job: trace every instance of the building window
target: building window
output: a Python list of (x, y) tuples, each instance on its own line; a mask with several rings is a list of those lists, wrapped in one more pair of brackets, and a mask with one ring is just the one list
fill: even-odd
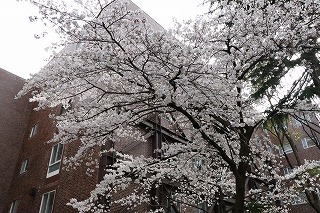
[(288, 154), (293, 152), (292, 147), (291, 148), (290, 144), (283, 144), (283, 147), (280, 146), (279, 150), (279, 154), (281, 155)]
[(21, 165), (20, 171), (20, 175), (21, 174), (27, 171), (28, 165), (29, 164), (28, 159), (24, 161), (23, 161)]
[(62, 156), (63, 148), (63, 144), (60, 143), (55, 145), (52, 148), (49, 164), (48, 170), (47, 177), (50, 177), (55, 175), (59, 173), (60, 168), (60, 164)]
[(257, 137), (253, 140), (255, 141), (255, 145), (258, 147), (261, 147), (262, 146), (261, 139), (258, 137)]
[(51, 213), (53, 208), (55, 193), (55, 191), (51, 191), (51, 192), (46, 193), (42, 195), (42, 197), (40, 209), (39, 213)]
[[(173, 213), (177, 212), (174, 210), (177, 209), (180, 213), (181, 209), (181, 205), (179, 201), (173, 200), (172, 199), (171, 203), (168, 197), (165, 200), (165, 204), (164, 204), (166, 207), (166, 211), (164, 212), (169, 213)], [(174, 197), (173, 198), (174, 200)]]
[(274, 124), (274, 126), (273, 127), (276, 132), (283, 132), (283, 130), (287, 130), (288, 128), (287, 123), (284, 123), (280, 124)]
[(306, 149), (312, 147), (316, 145), (314, 139), (313, 139), (306, 137), (307, 138), (303, 138), (301, 139), (303, 148)]
[(201, 171), (203, 168), (204, 164), (204, 160), (200, 158), (193, 158), (193, 166), (195, 171)]
[(307, 199), (305, 193), (303, 192), (299, 192), (299, 194), (295, 197), (293, 199), (293, 205), (297, 205), (307, 203)]
[(263, 128), (263, 133), (267, 135), (269, 135), (269, 130), (265, 128)]
[(301, 126), (302, 124), (299, 120), (295, 119), (294, 122), (295, 120), (295, 126)]
[(165, 208), (165, 213), (176, 213), (175, 209), (179, 211), (177, 212), (180, 212), (182, 208), (181, 207), (181, 203), (178, 198), (176, 193), (168, 189), (166, 189), (162, 195), (162, 203)]
[(64, 106), (61, 106), (60, 113), (60, 115), (62, 115), (69, 111), (72, 107), (72, 102), (70, 101), (72, 100), (68, 101), (68, 104)]
[(284, 175), (288, 175), (293, 172), (293, 169), (291, 167), (287, 167), (283, 169), (283, 171)]
[(196, 211), (196, 213), (203, 213), (207, 212), (207, 202), (203, 201), (205, 202), (198, 203), (197, 206), (198, 207)]
[(17, 212), (18, 200), (16, 200), (11, 203), (9, 213), (16, 213)]
[(307, 123), (312, 121), (310, 114), (304, 114), (299, 117), (301, 120), (299, 120), (295, 119), (295, 125), (297, 126), (301, 126), (303, 122), (304, 123)]
[(38, 124), (35, 124), (31, 129), (29, 137), (30, 138), (37, 134), (38, 130)]

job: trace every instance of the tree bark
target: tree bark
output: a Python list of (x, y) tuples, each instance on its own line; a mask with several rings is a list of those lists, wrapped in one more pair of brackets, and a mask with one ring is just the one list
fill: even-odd
[(319, 197), (317, 193), (313, 191), (305, 190), (305, 193), (308, 201), (312, 208), (318, 213), (320, 213), (320, 201)]
[(249, 164), (248, 160), (250, 152), (249, 143), (249, 141), (252, 135), (254, 128), (252, 127), (247, 126), (245, 127), (240, 129), (240, 153), (239, 153), (241, 160), (238, 167), (237, 172), (235, 175), (236, 179), (236, 193), (234, 209), (234, 213), (244, 213), (245, 211), (245, 203), (246, 181), (246, 174), (249, 169)]
[(244, 173), (240, 172), (242, 173), (239, 172), (238, 176), (236, 178), (236, 195), (234, 209), (233, 213), (244, 213), (245, 209), (245, 183), (246, 179), (245, 172)]

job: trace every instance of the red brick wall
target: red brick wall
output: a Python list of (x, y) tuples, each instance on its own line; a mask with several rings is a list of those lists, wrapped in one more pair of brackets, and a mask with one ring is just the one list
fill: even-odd
[(15, 101), (14, 97), (21, 89), (24, 83), (24, 79), (14, 75), (0, 68), (0, 107), (1, 111), (0, 116), (0, 148), (1, 152), (0, 159), (0, 210), (1, 213), (4, 206), (4, 200), (7, 195), (10, 183), (12, 177), (19, 152), (30, 111), (31, 111), (31, 106), (28, 102), (28, 97), (24, 97)]
[[(304, 149), (302, 143), (301, 139), (308, 136), (306, 132), (310, 133), (310, 129), (309, 128), (305, 126), (304, 131), (302, 126), (296, 124), (292, 117), (290, 121), (288, 124), (288, 131), (291, 137), (293, 138), (295, 146), (296, 146), (299, 157), (303, 164), (305, 159), (306, 160), (320, 160), (320, 150), (316, 146)], [(297, 204), (299, 205), (294, 205), (289, 208), (291, 208), (290, 213), (315, 213), (316, 211), (312, 209), (310, 205), (306, 204)], [(293, 152), (287, 154), (287, 156), (289, 160), (293, 166), (297, 166), (298, 164)], [(312, 123), (314, 124), (309, 124), (315, 129), (319, 132), (320, 131), (319, 126), (319, 122), (314, 115), (313, 117), (312, 115)], [(281, 160), (283, 167), (284, 168), (289, 167), (289, 165), (284, 156)], [(280, 145), (278, 141), (275, 137), (271, 137), (271, 139), (276, 145)], [(283, 175), (283, 171), (282, 168), (280, 169), (281, 175)], [(315, 135), (320, 139), (320, 135), (316, 133)]]
[[(66, 205), (70, 200), (71, 198), (75, 198), (79, 201), (87, 198), (90, 196), (90, 192), (94, 189), (98, 181), (98, 169), (96, 169), (94, 173), (91, 173), (92, 176), (89, 176), (85, 173), (88, 167), (84, 165), (86, 162), (84, 160), (83, 165), (79, 166), (75, 169), (72, 169), (68, 171), (62, 170), (60, 178), (60, 184), (58, 187), (57, 202), (55, 203), (54, 212), (77, 212), (72, 208)], [(66, 145), (64, 149), (64, 156), (73, 156), (78, 149), (80, 143), (76, 142), (71, 144)], [(94, 150), (95, 152), (92, 158), (98, 158), (97, 151), (99, 150)], [(94, 169), (94, 165), (89, 168)]]
[(288, 212), (292, 213), (316, 213), (316, 211), (308, 204), (298, 204), (300, 205), (295, 205), (291, 206), (291, 211)]
[[(77, 212), (70, 207), (66, 206), (66, 203), (72, 198), (84, 199), (88, 197), (90, 192), (94, 187), (97, 181), (97, 173), (90, 177), (85, 174), (86, 167), (80, 167), (75, 170), (67, 171), (60, 169), (60, 174), (47, 178), (46, 178), (49, 161), (53, 144), (46, 142), (51, 139), (55, 130), (55, 126), (52, 120), (48, 118), (48, 114), (58, 113), (61, 109), (45, 109), (47, 110), (34, 111), (32, 112), (29, 120), (21, 149), (16, 166), (4, 212), (8, 212), (11, 202), (15, 200), (19, 200), (18, 208), (18, 212), (39, 212), (42, 194), (54, 190), (56, 191), (53, 212)], [(69, 156), (75, 153), (79, 144), (72, 144), (64, 145), (63, 156)], [(21, 164), (25, 159), (29, 159), (29, 166), (27, 171), (23, 174), (19, 174)], [(29, 136), (32, 126), (37, 123), (38, 125), (38, 133), (31, 138)], [(30, 189), (36, 188), (36, 193), (34, 197), (29, 194)]]
[[(18, 212), (22, 212), (27, 210), (32, 211), (40, 211), (36, 207), (41, 204), (38, 201), (39, 194), (42, 190), (45, 185), (45, 183), (47, 168), (51, 152), (51, 148), (52, 144), (48, 144), (46, 143), (52, 136), (54, 128), (53, 129), (52, 123), (47, 117), (51, 110), (42, 110), (40, 111), (33, 111), (30, 116), (29, 120), (27, 124), (27, 129), (25, 133), (23, 141), (13, 177), (10, 188), (10, 192), (7, 201), (7, 208), (9, 208), (10, 203), (14, 200), (19, 199)], [(27, 159), (29, 160), (29, 165), (27, 170), (24, 174), (19, 174), (21, 165), (21, 163)], [(37, 134), (30, 138), (29, 137), (30, 131), (32, 127), (36, 122), (38, 125), (38, 129)], [(28, 193), (31, 188), (36, 188), (37, 192), (35, 198), (29, 195)]]
[[(2, 108), (0, 127), (0, 147), (6, 154), (0, 156), (1, 162), (0, 169), (5, 170), (7, 175), (5, 179), (0, 179), (0, 187), (2, 187), (4, 192), (8, 188), (9, 182), (13, 173), (9, 194), (0, 193), (0, 205), (5, 202), (2, 200), (7, 196), (6, 204), (0, 208), (5, 207), (3, 212), (8, 212), (11, 202), (19, 199), (18, 212), (38, 212), (40, 207), (42, 194), (54, 190), (56, 191), (54, 206), (53, 212), (77, 212), (66, 204), (72, 198), (76, 198), (80, 200), (87, 198), (90, 192), (95, 186), (98, 180), (98, 170), (91, 176), (85, 175), (87, 167), (81, 166), (74, 170), (68, 171), (60, 170), (59, 174), (49, 178), (46, 177), (51, 151), (53, 144), (45, 143), (53, 137), (55, 129), (53, 121), (48, 118), (48, 114), (57, 114), (61, 110), (57, 108), (30, 112), (30, 105), (27, 104), (27, 97), (17, 101), (12, 99), (19, 90), (19, 85), (22, 86), (23, 80), (2, 71), (0, 75), (0, 86), (3, 92), (0, 95), (0, 105)], [(128, 139), (124, 139), (119, 143), (115, 145), (116, 149), (135, 156), (143, 155), (148, 156), (153, 156), (153, 135), (145, 142), (133, 141)], [(307, 149), (302, 148), (301, 140), (296, 140), (301, 158), (306, 159), (319, 159), (319, 150), (315, 147)], [(79, 144), (76, 142), (64, 146), (64, 156), (73, 156), (77, 150)], [(306, 204), (293, 206), (293, 212), (314, 212)], [(30, 160), (28, 169), (25, 173), (19, 174), (21, 163), (26, 159)], [(118, 205), (114, 205), (111, 212), (128, 212), (125, 207)], [(38, 132), (34, 137), (29, 138), (30, 131), (32, 126), (37, 123), (38, 125)], [(131, 211), (144, 212), (150, 208), (147, 204), (138, 207)], [(130, 192), (133, 188), (128, 189), (130, 190), (117, 193), (115, 197), (121, 197)], [(34, 188), (36, 192), (34, 196), (30, 195), (30, 190)], [(187, 208), (185, 212), (193, 212), (195, 209)], [(93, 156), (98, 157), (98, 149)], [(298, 131), (297, 132), (302, 138), (303, 134)], [(20, 145), (21, 149), (19, 154)]]

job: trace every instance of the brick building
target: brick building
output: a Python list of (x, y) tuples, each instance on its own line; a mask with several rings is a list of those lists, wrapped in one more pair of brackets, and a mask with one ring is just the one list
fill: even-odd
[[(72, 144), (64, 145), (57, 143), (47, 143), (53, 136), (56, 130), (53, 120), (49, 118), (50, 114), (58, 115), (63, 112), (61, 108), (48, 109), (36, 111), (32, 110), (36, 105), (30, 104), (27, 97), (16, 100), (14, 98), (24, 84), (24, 79), (18, 77), (4, 70), (0, 69), (0, 105), (2, 109), (0, 124), (0, 135), (1, 133), (0, 146), (5, 154), (0, 156), (0, 191), (0, 212), (77, 212), (67, 204), (71, 198), (76, 198), (79, 200), (87, 198), (98, 182), (103, 176), (105, 166), (113, 163), (113, 155), (104, 154), (100, 159), (100, 168), (92, 168), (94, 171), (91, 175), (87, 176), (87, 167), (82, 166), (66, 171), (62, 169), (63, 157), (68, 156), (73, 156), (76, 152), (79, 144), (76, 143)], [(129, 141), (116, 148), (124, 153), (135, 155), (152, 155), (154, 147), (154, 140), (151, 134), (147, 134), (151, 143), (149, 144)], [(146, 13), (140, 15), (145, 17), (152, 26), (157, 29), (164, 29)], [(113, 206), (113, 212), (124, 212), (126, 208), (119, 206)], [(140, 9), (132, 1), (128, 8), (132, 10), (136, 10)], [(142, 206), (135, 210), (142, 212), (150, 208), (146, 206)], [(98, 154), (98, 150), (94, 150), (94, 158), (99, 159)], [(125, 192), (121, 192), (116, 196), (120, 196)], [(108, 148), (108, 144), (103, 148)]]
[[(78, 147), (77, 143), (62, 145), (58, 143), (47, 143), (53, 136), (56, 130), (54, 122), (50, 118), (50, 114), (58, 115), (63, 112), (62, 108), (58, 108), (33, 111), (34, 105), (28, 103), (28, 96), (14, 101), (15, 95), (23, 85), (24, 80), (3, 70), (0, 70), (1, 80), (1, 106), (4, 113), (1, 114), (0, 130), (1, 138), (0, 145), (5, 154), (1, 156), (1, 186), (2, 193), (0, 199), (0, 207), (3, 212), (45, 212), (44, 210), (55, 212), (77, 212), (67, 204), (71, 198), (84, 199), (88, 197), (90, 192), (101, 179), (104, 173), (104, 168), (114, 162), (114, 153), (105, 153), (100, 158), (97, 154), (99, 150), (95, 150), (94, 157), (99, 160), (99, 165), (89, 177), (86, 173), (87, 167), (79, 166), (74, 170), (66, 171), (62, 169), (63, 157), (74, 155)], [(184, 141), (183, 138), (171, 131), (165, 120), (151, 118), (140, 124), (148, 143), (143, 143), (139, 141), (131, 141), (125, 140), (115, 148), (125, 154), (152, 156), (157, 157), (153, 149), (161, 146), (163, 136), (172, 141)], [(312, 129), (319, 129), (319, 120), (314, 116), (307, 116), (304, 122), (292, 118), (285, 127), (294, 139), (294, 143), (301, 159), (319, 159), (318, 139), (320, 134)], [(302, 196), (292, 207), (292, 213), (297, 212), (311, 213), (315, 212), (306, 202)], [(292, 148), (288, 145), (288, 141), (284, 140), (279, 156), (285, 153), (293, 167), (299, 165), (293, 153)], [(119, 205), (114, 205), (111, 212), (127, 212), (127, 208)], [(144, 212), (152, 207), (143, 204), (131, 211)], [(292, 170), (284, 159), (282, 171), (286, 174)], [(272, 140), (280, 145), (275, 135), (269, 134)], [(182, 212), (200, 212), (196, 209), (190, 208)], [(120, 197), (129, 191), (121, 191), (115, 197)], [(109, 149), (112, 145), (107, 143), (103, 149)]]
[[(90, 192), (94, 187), (103, 174), (103, 169), (97, 169), (90, 177), (86, 174), (87, 172), (85, 167), (80, 167), (75, 170), (67, 171), (61, 169), (63, 161), (63, 156), (73, 156), (77, 150), (77, 144), (66, 145), (47, 143), (53, 136), (56, 130), (54, 122), (49, 118), (49, 114), (58, 114), (62, 112), (60, 108), (35, 111), (31, 110), (36, 107), (28, 102), (28, 96), (14, 101), (14, 97), (22, 87), (24, 80), (12, 74), (0, 69), (0, 105), (2, 110), (0, 124), (0, 146), (5, 154), (0, 156), (0, 212), (32, 212), (47, 211), (51, 209), (55, 212), (75, 212), (75, 210), (65, 204), (70, 201), (70, 198), (84, 199), (88, 197)], [(152, 145), (142, 148), (141, 144), (134, 145), (131, 142), (130, 146), (115, 147), (125, 153), (152, 155)], [(160, 25), (147, 14), (144, 13), (140, 15), (145, 17), (152, 26), (157, 29), (163, 29)], [(108, 156), (102, 156), (100, 166), (110, 163)], [(140, 9), (132, 2), (127, 7), (132, 10), (136, 10)], [(114, 207), (117, 211), (124, 207)], [(98, 150), (93, 154), (97, 155)]]
[[(104, 168), (113, 163), (115, 156), (111, 153), (105, 153), (100, 158), (97, 154), (99, 150), (94, 150), (93, 157), (99, 160), (99, 168), (91, 167), (95, 171), (87, 175), (87, 166), (80, 166), (69, 171), (62, 169), (63, 157), (68, 156), (73, 156), (76, 152), (78, 147), (77, 143), (63, 145), (59, 143), (47, 143), (53, 136), (56, 130), (55, 125), (49, 115), (54, 114), (58, 115), (62, 112), (62, 108), (57, 108), (34, 111), (30, 110), (30, 105), (24, 125), (26, 127), (23, 135), (20, 139), (21, 143), (17, 151), (16, 163), (11, 163), (10, 168), (14, 171), (12, 176), (6, 179), (6, 185), (11, 182), (6, 198), (1, 205), (3, 212), (17, 213), (32, 212), (77, 212), (76, 210), (66, 205), (72, 197), (79, 200), (87, 198), (98, 182), (103, 176), (104, 172)], [(150, 118), (150, 120), (146, 121), (141, 124), (141, 129), (144, 133), (147, 143), (139, 141), (129, 141), (125, 139), (114, 148), (125, 154), (130, 154), (134, 156), (144, 155), (157, 157), (154, 151), (155, 148), (161, 146), (161, 138), (164, 134), (169, 140), (185, 140), (181, 137), (176, 135), (166, 127), (169, 127), (165, 122), (158, 119), (156, 124), (154, 119)], [(112, 206), (112, 212), (128, 212), (127, 207), (116, 204)], [(131, 210), (137, 212), (145, 212), (151, 209), (149, 205), (142, 205)], [(123, 191), (114, 196), (119, 198), (130, 191)], [(101, 148), (108, 150), (111, 146), (111, 141)], [(28, 100), (25, 100), (25, 106)]]
[(14, 174), (14, 165), (16, 164), (20, 150), (24, 133), (27, 126), (27, 122), (31, 111), (31, 106), (28, 102), (28, 97), (16, 100), (14, 98), (17, 93), (22, 87), (24, 83), (24, 79), (14, 75), (0, 68), (0, 106), (1, 110), (0, 117), (0, 149), (2, 153), (0, 157), (0, 212), (2, 212), (4, 206), (5, 198), (7, 197), (9, 188), (10, 182)]
[[(48, 117), (49, 113), (58, 113), (57, 110), (49, 110), (33, 111), (33, 105), (29, 103), (29, 97), (25, 97), (15, 100), (14, 98), (24, 84), (24, 79), (18, 77), (0, 68), (0, 104), (2, 112), (0, 115), (0, 145), (2, 152), (0, 159), (0, 212), (39, 212), (40, 204), (46, 194), (50, 199), (50, 195), (57, 191), (55, 198), (55, 212), (71, 212), (70, 208), (65, 205), (69, 200), (69, 197), (75, 196), (86, 197), (97, 181), (97, 175), (89, 178), (85, 173), (84, 168), (80, 168), (76, 171), (72, 171), (67, 174), (65, 171), (59, 169), (62, 154), (67, 155), (72, 154), (76, 148), (74, 145), (63, 147), (46, 143), (52, 136), (55, 130), (54, 124)], [(63, 182), (59, 181), (63, 178)], [(81, 181), (74, 181), (77, 179)]]
[(84, 167), (80, 167), (75, 170), (68, 172), (61, 169), (62, 165), (62, 156), (69, 156), (75, 153), (77, 148), (76, 144), (67, 145), (47, 143), (53, 136), (56, 129), (48, 114), (59, 113), (60, 109), (45, 109), (47, 110), (32, 111), (26, 125), (27, 127), (24, 134), (20, 151), (15, 168), (13, 177), (11, 181), (9, 193), (6, 204), (4, 207), (4, 212), (10, 212), (16, 209), (16, 212), (39, 212), (39, 209), (47, 209), (54, 208), (54, 212), (74, 212), (74, 210), (66, 205), (70, 198), (75, 197), (84, 199), (91, 191), (97, 182), (97, 174), (88, 177)]
[[(0, 212), (7, 213), (52, 212), (61, 213), (77, 211), (66, 205), (72, 197), (81, 200), (87, 198), (96, 185), (103, 177), (104, 169), (114, 162), (114, 153), (106, 153), (99, 157), (97, 148), (93, 154), (99, 161), (98, 168), (91, 167), (95, 170), (87, 176), (87, 167), (81, 166), (69, 171), (62, 170), (64, 157), (74, 155), (78, 147), (77, 143), (64, 145), (57, 143), (47, 143), (53, 136), (56, 130), (55, 123), (50, 119), (49, 114), (58, 115), (63, 112), (61, 108), (48, 109), (37, 111), (31, 109), (36, 106), (28, 103), (28, 96), (14, 101), (14, 97), (22, 87), (24, 80), (5, 71), (0, 68), (0, 104), (2, 112), (0, 116), (0, 146), (5, 154), (0, 156), (0, 201)], [(154, 150), (161, 147), (162, 135), (171, 140), (185, 140), (171, 131), (164, 120), (158, 121), (152, 118), (140, 124), (148, 143), (137, 141), (125, 141), (115, 148), (125, 154), (152, 156), (157, 157)], [(304, 130), (300, 122), (293, 119), (289, 127), (295, 135), (295, 143), (301, 159), (319, 159), (319, 149), (310, 139), (318, 138), (318, 134), (312, 137), (309, 130)], [(302, 198), (293, 207), (293, 212), (313, 213), (314, 211)], [(289, 146), (285, 142), (283, 149), (294, 167), (297, 163)], [(111, 212), (128, 212), (126, 206), (114, 205)], [(151, 207), (145, 204), (129, 211), (144, 212), (148, 211)], [(283, 161), (283, 172), (288, 173), (291, 169), (285, 161)], [(183, 211), (200, 213), (204, 211), (190, 208)], [(147, 16), (153, 25), (157, 28), (162, 28), (154, 20)], [(128, 193), (128, 191), (123, 191), (116, 194), (116, 198)], [(309, 119), (318, 125), (319, 121), (314, 117)], [(109, 149), (112, 145), (107, 143), (103, 149)], [(131, 4), (132, 9), (138, 9), (137, 5)], [(173, 212), (169, 206), (167, 212)], [(277, 139), (273, 138), (276, 144)]]
[[(313, 113), (304, 113), (306, 114), (295, 115), (295, 117), (289, 117), (286, 121), (284, 125), (282, 130), (280, 130), (276, 127), (272, 133), (269, 132), (269, 136), (272, 141), (279, 146), (279, 156), (282, 156), (281, 161), (281, 166), (280, 171), (283, 175), (287, 175), (291, 173), (295, 167), (304, 164), (304, 160), (320, 160), (320, 121), (317, 115)], [(294, 201), (294, 205), (291, 206), (291, 212), (315, 213), (316, 211), (308, 204), (307, 199), (305, 194), (302, 189), (298, 196)], [(278, 129), (279, 131), (275, 130)]]

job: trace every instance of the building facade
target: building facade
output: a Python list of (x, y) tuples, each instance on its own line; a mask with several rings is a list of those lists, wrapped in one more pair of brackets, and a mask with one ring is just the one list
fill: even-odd
[[(320, 125), (318, 116), (314, 113), (305, 113), (303, 114), (295, 115), (288, 118), (284, 124), (282, 129), (280, 128), (273, 128), (273, 131), (269, 131), (269, 136), (272, 141), (279, 147), (278, 153), (281, 157), (280, 164), (281, 165), (280, 171), (281, 175), (288, 175), (293, 172), (294, 168), (304, 164), (305, 160), (313, 161), (312, 160), (320, 161)], [(303, 190), (301, 190), (298, 197), (294, 199), (294, 203), (291, 207), (291, 212), (296, 212), (313, 213), (317, 212), (309, 205), (306, 196)]]
[(4, 208), (4, 212), (51, 212), (75, 212), (72, 208), (66, 205), (72, 197), (76, 197), (80, 199), (84, 199), (94, 187), (97, 182), (97, 174), (90, 176), (86, 175), (86, 168), (82, 167), (67, 172), (62, 169), (63, 159), (64, 156), (70, 156), (76, 152), (77, 144), (64, 145), (59, 143), (47, 143), (53, 136), (56, 130), (54, 123), (49, 117), (49, 114), (55, 114), (61, 111), (58, 109), (50, 109), (35, 111), (31, 112), (24, 135), (20, 151), (14, 171), (10, 186), (9, 193)]
[[(28, 104), (28, 96), (17, 100), (13, 98), (22, 87), (24, 80), (3, 70), (0, 70), (1, 79), (1, 103), (2, 111), (0, 123), (0, 132), (1, 136), (0, 145), (5, 154), (0, 156), (1, 160), (0, 168), (1, 176), (0, 188), (2, 192), (0, 198), (0, 209), (2, 213), (35, 212), (77, 212), (73, 208), (67, 205), (71, 198), (86, 199), (95, 186), (102, 178), (106, 167), (111, 166), (115, 160), (113, 153), (106, 152), (100, 156), (100, 149), (107, 150), (112, 147), (111, 141), (104, 146), (93, 151), (93, 158), (98, 159), (97, 164), (91, 167), (92, 171), (88, 176), (88, 166), (79, 166), (69, 171), (63, 169), (64, 157), (72, 156), (76, 153), (79, 144), (77, 142), (69, 144), (53, 143), (47, 143), (57, 131), (55, 124), (50, 115), (57, 115), (64, 113), (64, 109), (60, 107), (35, 111), (36, 104)], [(294, 139), (293, 143), (300, 158), (298, 160), (287, 138), (280, 142), (281, 135), (275, 131), (269, 131), (269, 136), (279, 147), (279, 156), (283, 156), (281, 172), (285, 175), (290, 173), (294, 167), (299, 165), (299, 161), (310, 160), (319, 160), (319, 121), (316, 116), (304, 116), (305, 120), (291, 118), (285, 128), (286, 132)], [(163, 136), (166, 140), (183, 142), (184, 138), (171, 131), (168, 122), (155, 117), (140, 123), (141, 129), (147, 142), (131, 141), (125, 139), (114, 148), (122, 153), (136, 156), (140, 155), (158, 157), (154, 150), (162, 146)], [(311, 213), (315, 212), (303, 196), (292, 206), (292, 213), (298, 212)], [(127, 207), (115, 204), (111, 208), (111, 212), (128, 212)], [(138, 212), (147, 212), (152, 206), (146, 204), (129, 211)], [(184, 208), (183, 212), (202, 212), (195, 208)], [(118, 198), (130, 192), (123, 191), (116, 194)], [(213, 207), (203, 206), (210, 212), (215, 212)], [(175, 212), (168, 204), (167, 208), (168, 212)], [(163, 197), (162, 203), (166, 203)]]
[[(92, 157), (99, 160), (99, 164), (90, 168), (94, 171), (88, 174), (88, 167), (83, 165), (77, 167), (68, 171), (63, 169), (63, 165), (64, 157), (72, 156), (76, 153), (79, 143), (75, 142), (71, 144), (47, 143), (53, 136), (56, 130), (54, 122), (49, 115), (53, 114), (58, 115), (63, 111), (59, 106), (58, 108), (31, 111), (26, 122), (26, 127), (24, 132), (16, 159), (16, 163), (9, 166), (14, 170), (12, 177), (7, 178), (8, 192), (2, 205), (3, 213), (7, 212), (12, 213), (39, 212), (43, 213), (54, 212), (58, 213), (63, 212), (78, 212), (67, 204), (71, 198), (75, 198), (79, 200), (86, 199), (95, 186), (102, 178), (105, 173), (104, 169), (114, 163), (115, 157), (112, 153), (107, 152), (100, 156), (99, 155), (100, 148), (95, 150)], [(136, 156), (144, 155), (157, 157), (154, 151), (157, 147), (161, 146), (161, 137), (165, 135), (172, 140), (184, 140), (165, 127), (165, 123), (159, 120), (158, 125), (151, 119), (141, 124), (141, 129), (144, 133), (147, 143), (139, 141), (129, 141), (124, 138), (123, 142), (113, 147), (124, 154)], [(111, 212), (128, 212), (127, 207), (119, 204), (114, 204), (111, 208)], [(134, 212), (145, 212), (149, 211), (151, 207), (145, 203), (131, 210)], [(119, 198), (131, 192), (127, 190), (114, 194), (115, 198)], [(107, 150), (111, 148), (112, 144), (107, 142), (101, 149)]]
[[(105, 154), (100, 157), (98, 148), (93, 152), (94, 158), (99, 159), (96, 167), (92, 166), (90, 175), (88, 175), (88, 167), (84, 166), (80, 166), (69, 171), (62, 169), (65, 156), (73, 156), (76, 152), (79, 145), (76, 142), (72, 144), (48, 143), (57, 130), (53, 120), (49, 118), (51, 114), (58, 115), (63, 111), (61, 108), (47, 109), (35, 111), (33, 109), (37, 105), (29, 103), (29, 97), (25, 97), (15, 100), (14, 97), (21, 89), (24, 83), (24, 79), (18, 77), (4, 70), (0, 69), (0, 105), (2, 109), (0, 124), (0, 148), (6, 153), (0, 156), (0, 212), (6, 213), (29, 212), (77, 212), (73, 208), (67, 205), (71, 198), (76, 198), (80, 200), (87, 198), (96, 185), (103, 177), (105, 165), (112, 164), (114, 159), (112, 155)], [(122, 152), (134, 155), (148, 155), (152, 156), (154, 147), (153, 142), (154, 135), (146, 134), (151, 143), (144, 143), (128, 141), (124, 140), (120, 147), (114, 147)], [(164, 29), (146, 13), (142, 13), (141, 16), (147, 19), (150, 24), (156, 29)], [(125, 212), (127, 208), (116, 205), (112, 207), (112, 212)], [(131, 10), (137, 10), (141, 9), (131, 2), (127, 7)], [(143, 212), (150, 208), (149, 206), (142, 206), (135, 211)], [(117, 196), (128, 192), (120, 192)], [(105, 148), (110, 148), (107, 143)]]
[[(89, 176), (87, 166), (79, 166), (66, 172), (63, 165), (65, 157), (72, 156), (76, 153), (80, 142), (75, 142), (71, 144), (47, 143), (57, 131), (55, 124), (50, 115), (58, 115), (64, 112), (63, 108), (44, 109), (36, 111), (32, 110), (37, 105), (28, 103), (28, 96), (14, 101), (14, 97), (22, 87), (24, 80), (5, 71), (0, 69), (0, 105), (2, 110), (0, 122), (0, 146), (5, 154), (0, 156), (0, 212), (9, 213), (70, 213), (78, 211), (67, 205), (71, 198), (82, 200), (87, 198), (105, 173), (105, 168), (111, 166), (115, 160), (114, 154), (109, 152), (100, 155), (100, 149), (110, 150), (112, 143), (106, 143), (104, 147), (97, 147), (93, 152), (93, 158), (98, 159), (97, 164), (91, 166)], [(122, 153), (136, 156), (140, 155), (158, 157), (155, 150), (162, 146), (163, 136), (172, 141), (185, 140), (171, 130), (165, 120), (158, 120), (154, 117), (141, 123), (141, 129), (148, 143), (143, 143), (139, 141), (130, 141), (124, 138), (121, 144), (117, 144), (114, 148)], [(305, 127), (305, 123), (292, 118), (287, 128), (289, 133), (294, 140), (295, 146), (301, 160), (319, 160), (320, 156), (318, 145), (320, 136), (317, 132)], [(300, 165), (287, 140), (279, 142), (279, 137), (271, 134), (270, 139), (279, 145), (280, 155), (284, 155), (288, 158), (282, 160), (282, 170), (284, 174), (290, 173), (294, 167)], [(152, 205), (145, 204), (134, 208), (129, 211), (126, 206), (115, 204), (111, 207), (111, 213), (132, 212), (146, 212), (153, 208)], [(309, 213), (315, 212), (302, 197), (292, 208), (292, 213), (300, 212)], [(186, 213), (196, 213), (215, 212), (216, 208), (203, 205), (200, 209), (187, 207), (180, 211)], [(174, 208), (181, 208), (179, 204), (173, 208), (165, 198), (158, 194), (159, 201), (168, 213), (176, 212)], [(306, 119), (311, 126), (319, 129), (319, 121), (315, 116)], [(157, 30), (163, 28), (147, 15), (143, 14)], [(121, 191), (114, 195), (116, 199), (127, 195), (130, 191)], [(132, 4), (129, 8), (134, 10), (139, 9), (136, 5)]]
[(0, 149), (2, 153), (0, 157), (0, 213), (3, 210), (6, 197), (8, 196), (10, 181), (14, 175), (14, 165), (16, 164), (19, 154), (24, 134), (32, 107), (28, 102), (28, 97), (24, 97), (16, 100), (15, 97), (18, 92), (22, 87), (24, 83), (24, 79), (14, 75), (0, 68), (0, 106), (1, 110), (0, 117)]

